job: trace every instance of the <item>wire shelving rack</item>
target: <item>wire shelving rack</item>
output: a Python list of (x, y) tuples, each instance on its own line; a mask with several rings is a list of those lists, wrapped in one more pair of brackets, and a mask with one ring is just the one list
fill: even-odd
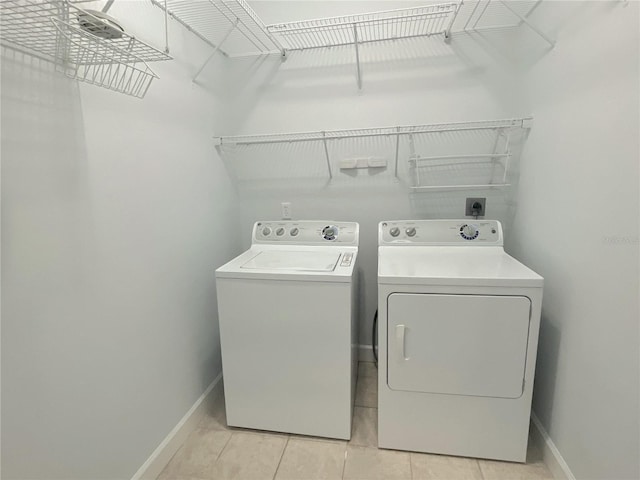
[[(499, 0), (452, 1), (418, 7), (373, 12), (265, 25), (246, 0), (149, 0), (155, 5), (211, 46), (213, 51), (193, 77), (194, 82), (208, 63), (218, 54), (232, 58), (239, 57), (278, 54), (285, 60), (288, 51), (299, 51), (346, 46), (353, 46), (358, 89), (362, 89), (361, 49), (363, 45), (400, 40), (441, 36), (448, 44), (454, 34), (476, 32), (487, 29), (526, 26), (553, 46), (554, 41), (532, 22), (529, 17), (531, 13), (542, 0), (525, 0), (518, 2)], [(532, 8), (524, 10), (530, 2), (534, 4)], [(496, 20), (496, 25), (485, 25)]]
[[(245, 152), (259, 162), (254, 164), (260, 170), (269, 170), (265, 163), (282, 155), (282, 151), (275, 150), (277, 145), (288, 147), (299, 158), (301, 150), (311, 156), (310, 145), (315, 146), (316, 157), (324, 157), (326, 175), (331, 179), (335, 176), (337, 161), (333, 157), (340, 149), (335, 147), (342, 141), (351, 141), (350, 150), (371, 151), (371, 146), (386, 148), (391, 156), (390, 166), (396, 178), (400, 178), (400, 170), (407, 172), (409, 188), (415, 193), (435, 190), (509, 188), (509, 171), (513, 154), (513, 144), (520, 141), (532, 125), (532, 117), (509, 119), (356, 129), (215, 137), (215, 145), (222, 157), (237, 157)], [(463, 178), (470, 183), (450, 183), (454, 178)], [(406, 158), (405, 166), (400, 162), (400, 158)]]
[(27, 53), (38, 55), (55, 63), (58, 69), (71, 78), (139, 98), (144, 98), (152, 81), (158, 77), (146, 62), (169, 60), (171, 56), (124, 32), (119, 38), (105, 39), (88, 32), (80, 27), (80, 18), (100, 24), (102, 21), (67, 0), (3, 0), (0, 4), (0, 41), (10, 46), (18, 47)]
[(360, 62), (360, 45), (375, 42), (442, 35), (445, 41), (449, 41), (452, 27), (462, 2), (450, 2), (441, 4), (410, 8), (389, 10), (355, 15), (350, 15), (268, 25), (266, 29), (282, 42), (288, 50), (305, 50), (350, 45), (354, 46), (358, 89), (362, 89), (362, 78)]
[(459, 8), (459, 3), (451, 2), (414, 8), (398, 9), (355, 15), (351, 15), (276, 24), (267, 26), (268, 31), (280, 38), (288, 50), (300, 50), (367, 43), (381, 41), (443, 34), (447, 39)]

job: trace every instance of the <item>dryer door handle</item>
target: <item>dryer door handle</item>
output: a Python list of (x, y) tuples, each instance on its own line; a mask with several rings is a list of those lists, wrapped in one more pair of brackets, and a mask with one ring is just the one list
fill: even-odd
[(403, 360), (410, 360), (405, 354), (405, 337), (406, 325), (396, 325), (396, 345), (399, 352)]

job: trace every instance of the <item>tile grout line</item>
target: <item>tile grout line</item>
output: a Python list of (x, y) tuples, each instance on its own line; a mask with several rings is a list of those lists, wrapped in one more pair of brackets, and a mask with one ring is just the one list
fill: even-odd
[(408, 452), (409, 454), (409, 458), (410, 476), (412, 480), (413, 480), (412, 462), (412, 452)]
[(290, 439), (292, 437), (288, 436), (287, 435), (285, 444), (283, 449), (277, 466), (272, 478), (272, 480), (275, 480), (276, 477), (283, 458)]
[(174, 459), (183, 448), (185, 443), (186, 443), (186, 439), (176, 451), (155, 479), (156, 480), (161, 477), (163, 473), (168, 470), (171, 464)]
[(348, 444), (349, 443), (345, 444), (345, 448), (343, 458), (343, 463), (341, 475), (342, 480), (344, 480), (345, 471), (346, 467), (347, 455), (348, 448)]
[(233, 436), (234, 436), (234, 432), (230, 431), (231, 434), (226, 442), (224, 446), (216, 457), (215, 461), (213, 462), (214, 464), (215, 465), (222, 455), (222, 454), (230, 442)]
[(478, 459), (475, 459), (476, 462), (481, 475), (481, 478), (484, 480), (485, 480), (485, 476), (481, 465)]

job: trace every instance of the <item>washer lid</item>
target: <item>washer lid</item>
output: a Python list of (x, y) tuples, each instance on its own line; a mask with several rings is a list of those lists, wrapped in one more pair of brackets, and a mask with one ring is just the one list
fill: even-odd
[(357, 247), (350, 246), (340, 247), (336, 245), (323, 247), (313, 246), (273, 245), (254, 245), (249, 250), (216, 269), (216, 278), (279, 280), (328, 282), (349, 282), (353, 280), (357, 255)]
[(491, 286), (514, 287), (543, 287), (542, 277), (509, 255), (500, 247), (473, 247), (421, 246), (379, 246), (378, 279), (379, 284)]
[(325, 251), (317, 252), (310, 252), (290, 250), (288, 251), (262, 251), (245, 263), (240, 266), (241, 269), (260, 270), (323, 272), (332, 272), (336, 266), (341, 254), (340, 252), (329, 252)]

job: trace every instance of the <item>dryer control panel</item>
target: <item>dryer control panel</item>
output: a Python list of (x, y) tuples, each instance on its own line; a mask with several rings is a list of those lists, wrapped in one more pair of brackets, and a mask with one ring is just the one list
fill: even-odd
[(379, 245), (410, 245), (451, 246), (477, 245), (502, 246), (504, 241), (500, 221), (489, 220), (407, 220), (405, 221), (388, 221), (379, 223)]
[(335, 244), (357, 246), (359, 237), (359, 225), (354, 222), (320, 221), (259, 221), (254, 224), (252, 239), (253, 243), (266, 244), (324, 245)]

